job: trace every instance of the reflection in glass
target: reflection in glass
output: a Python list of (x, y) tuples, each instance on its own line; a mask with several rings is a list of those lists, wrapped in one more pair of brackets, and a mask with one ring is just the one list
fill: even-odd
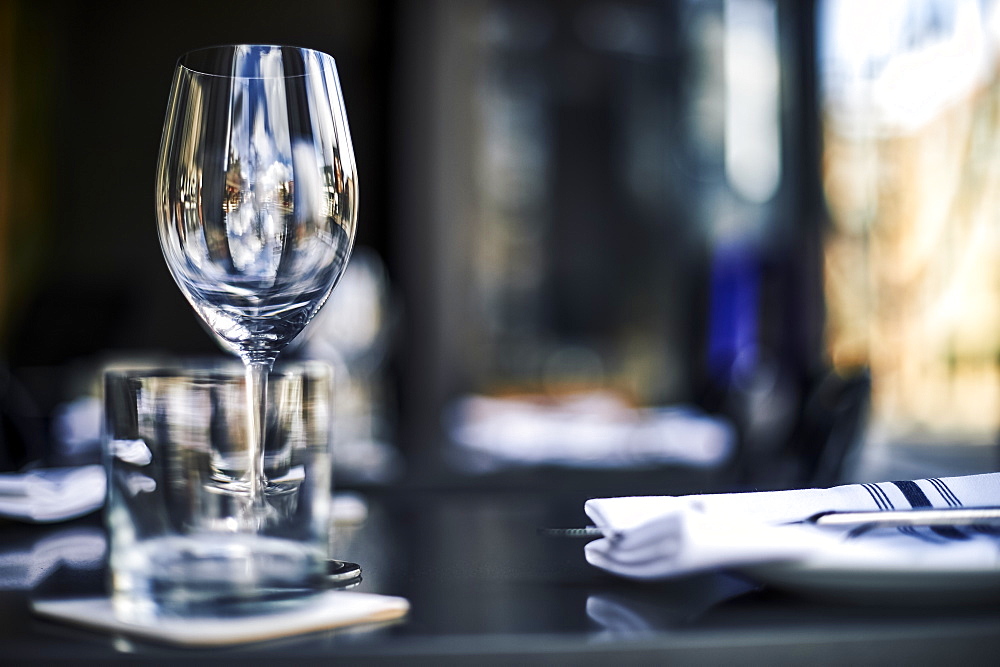
[(353, 243), (356, 221), (356, 178), (353, 155), (333, 59), (317, 52), (279, 47), (240, 46), (194, 52), (182, 59), (177, 69), (165, 126), (157, 182), (157, 199), (160, 236), (167, 263), (183, 292), (224, 346), (248, 361), (271, 361), (314, 315), (343, 271)]

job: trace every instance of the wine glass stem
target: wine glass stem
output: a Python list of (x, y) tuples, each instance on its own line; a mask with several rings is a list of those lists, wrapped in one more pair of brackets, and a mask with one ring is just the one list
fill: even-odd
[(274, 361), (248, 361), (246, 367), (248, 456), (248, 483), (251, 507), (259, 507), (264, 501), (264, 494), (266, 483), (264, 468), (267, 398), (268, 377)]

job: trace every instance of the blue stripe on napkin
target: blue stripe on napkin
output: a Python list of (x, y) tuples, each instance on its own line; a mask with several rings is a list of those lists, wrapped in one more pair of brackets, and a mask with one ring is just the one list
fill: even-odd
[[(913, 508), (926, 507), (932, 507), (932, 503), (920, 487), (913, 481), (893, 481), (892, 483), (901, 491), (906, 499)], [(969, 537), (956, 528), (951, 526), (938, 526), (930, 528), (933, 532), (943, 538), (953, 540), (967, 540)]]
[(963, 506), (961, 502), (944, 481), (938, 478), (929, 478), (928, 480), (937, 490), (948, 505), (952, 507), (956, 507)]

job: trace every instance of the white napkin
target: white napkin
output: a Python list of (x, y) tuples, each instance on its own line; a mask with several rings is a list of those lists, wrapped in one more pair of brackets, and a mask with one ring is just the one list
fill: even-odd
[(35, 469), (25, 473), (10, 473), (0, 474), (0, 516), (28, 522), (46, 523), (66, 520), (81, 516), (100, 508), (105, 501), (106, 475), (103, 465), (96, 464), (72, 468)]
[(581, 468), (622, 468), (669, 464), (711, 468), (725, 462), (733, 450), (734, 430), (725, 420), (707, 415), (690, 406), (635, 408), (610, 392), (584, 392), (561, 398), (503, 398), (475, 395), (458, 400), (452, 408), (449, 428), (452, 441), (465, 452), (483, 457), (477, 464), (484, 468), (518, 465), (552, 465)]
[(796, 522), (825, 511), (882, 510), (927, 506), (946, 507), (1000, 505), (1000, 472), (972, 476), (848, 485), (835, 488), (705, 495), (604, 498), (586, 501), (585, 511), (605, 536), (585, 546), (586, 559), (592, 564), (621, 576), (640, 579), (666, 578), (719, 568), (739, 568), (782, 561), (855, 563), (896, 568), (917, 565), (925, 567), (962, 568), (1000, 567), (997, 537), (970, 530), (917, 528), (880, 530), (849, 538), (848, 531)]

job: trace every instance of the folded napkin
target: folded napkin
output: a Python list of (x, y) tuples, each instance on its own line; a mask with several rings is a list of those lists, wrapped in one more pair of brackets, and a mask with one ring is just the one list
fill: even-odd
[(1000, 567), (1000, 554), (996, 535), (974, 529), (940, 528), (911, 528), (875, 530), (856, 537), (849, 530), (799, 522), (819, 512), (1000, 505), (1000, 472), (972, 476), (847, 485), (833, 488), (705, 495), (604, 498), (586, 501), (585, 511), (605, 537), (585, 545), (586, 559), (592, 564), (616, 574), (637, 579), (667, 578), (720, 568), (734, 569), (785, 561), (893, 568), (934, 567), (948, 569)]
[(102, 465), (95, 464), (72, 468), (38, 469), (23, 473), (10, 473), (0, 474), (0, 516), (30, 522), (45, 523), (66, 520), (81, 516), (100, 508), (105, 500), (106, 474)]
[(666, 464), (713, 468), (725, 462), (733, 450), (734, 430), (728, 422), (688, 406), (635, 408), (610, 392), (584, 392), (561, 398), (468, 396), (456, 402), (451, 409), (449, 427), (451, 439), (463, 452), (481, 457), (475, 464), (485, 469), (521, 465), (552, 465), (577, 468), (624, 468)]

